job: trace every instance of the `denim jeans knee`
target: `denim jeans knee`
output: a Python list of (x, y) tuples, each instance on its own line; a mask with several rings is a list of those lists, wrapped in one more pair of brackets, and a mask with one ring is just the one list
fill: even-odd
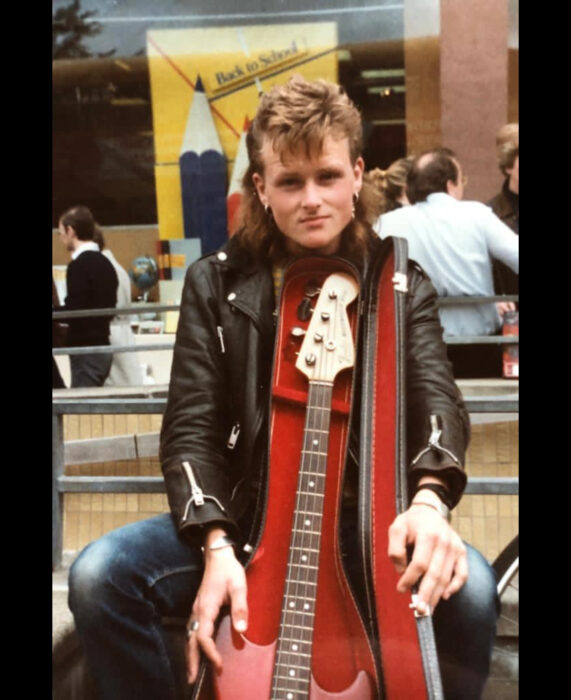
[(136, 698), (162, 698), (166, 700), (179, 697), (180, 691), (162, 625), (162, 616), (188, 616), (202, 576), (202, 554), (179, 539), (170, 515), (164, 515), (129, 525), (109, 533), (86, 547), (71, 567), (69, 581), (69, 604), (74, 616), (77, 632), (92, 676), (100, 694), (106, 700)]
[(464, 700), (480, 698), (488, 676), (492, 649), (495, 637), (497, 619), (499, 612), (499, 603), (496, 590), (496, 581), (493, 569), (483, 556), (470, 545), (466, 545), (468, 560), (468, 580), (460, 590), (447, 601), (441, 600), (434, 613), (433, 619), (435, 636), (439, 657), (446, 700)]

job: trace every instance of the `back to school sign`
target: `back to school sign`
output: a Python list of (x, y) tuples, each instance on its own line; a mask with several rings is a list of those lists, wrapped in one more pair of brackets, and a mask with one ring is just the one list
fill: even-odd
[(262, 77), (266, 72), (284, 68), (287, 64), (305, 57), (309, 54), (303, 36), (292, 40), (290, 45), (285, 48), (275, 49), (265, 52), (261, 52), (256, 56), (252, 56), (248, 60), (236, 61), (232, 64), (232, 59), (225, 62), (224, 57), (220, 57), (221, 69), (216, 71), (215, 75), (208, 79), (208, 85), (211, 92), (215, 93), (235, 86), (252, 79)]
[[(241, 174), (235, 171), (244, 168), (243, 133), (256, 111), (260, 94), (276, 84), (283, 84), (296, 72), (311, 80), (321, 78), (337, 81), (337, 28), (335, 23), (296, 24), (196, 29), (154, 30), (147, 33), (147, 49), (150, 71), (155, 150), (155, 164), (159, 233), (161, 239), (199, 237), (202, 241), (202, 254), (218, 246), (229, 229), (220, 230), (228, 216), (226, 204), (231, 182), (238, 182)], [(220, 229), (212, 232), (212, 224)]]

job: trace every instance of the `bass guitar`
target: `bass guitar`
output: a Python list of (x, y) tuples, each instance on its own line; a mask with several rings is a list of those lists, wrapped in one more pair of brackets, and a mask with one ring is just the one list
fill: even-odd
[(200, 680), (195, 697), (222, 700), (373, 700), (379, 697), (377, 671), (369, 638), (342, 565), (339, 542), (339, 523), (344, 469), (348, 440), (357, 321), (358, 275), (351, 265), (341, 260), (326, 258), (303, 259), (292, 265), (285, 273), (279, 313), (272, 388), (267, 504), (260, 538), (246, 567), (250, 626), (245, 634), (233, 631), (229, 615), (223, 616), (214, 639), (223, 659), (223, 671), (215, 676), (210, 669)]

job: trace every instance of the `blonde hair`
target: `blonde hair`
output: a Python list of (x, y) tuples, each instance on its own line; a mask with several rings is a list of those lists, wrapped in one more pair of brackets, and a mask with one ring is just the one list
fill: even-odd
[[(308, 81), (296, 74), (284, 85), (275, 86), (267, 93), (261, 95), (256, 115), (250, 125), (246, 140), (249, 159), (249, 166), (242, 180), (243, 195), (238, 218), (238, 230), (236, 234), (244, 245), (259, 259), (278, 260), (285, 256), (284, 237), (278, 229), (272, 216), (266, 213), (260, 201), (252, 179), (255, 172), (263, 176), (264, 165), (261, 153), (265, 139), (269, 139), (276, 153), (297, 155), (301, 152), (310, 157), (321, 153), (326, 137), (347, 138), (349, 143), (349, 154), (353, 165), (362, 153), (362, 122), (358, 110), (340, 86), (324, 80)], [(355, 206), (355, 217), (342, 233), (340, 253), (351, 256), (362, 254), (371, 235), (370, 226), (378, 214), (378, 195), (369, 183), (364, 183)]]
[(383, 214), (399, 207), (399, 197), (406, 193), (406, 189), (407, 177), (414, 159), (413, 155), (395, 160), (385, 171), (377, 167), (367, 173), (367, 177), (370, 181), (378, 190), (381, 196), (381, 210)]
[(516, 157), (519, 155), (519, 123), (511, 123), (503, 126), (498, 132), (496, 136), (496, 145), (499, 168), (504, 175), (508, 176), (507, 169), (513, 168)]

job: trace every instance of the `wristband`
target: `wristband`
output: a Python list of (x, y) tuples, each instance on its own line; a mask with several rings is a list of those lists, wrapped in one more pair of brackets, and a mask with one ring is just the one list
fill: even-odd
[(444, 485), (431, 482), (427, 483), (424, 483), (417, 486), (413, 494), (412, 499), (421, 489), (426, 489), (434, 492), (440, 499), (449, 510), (452, 508), (452, 502), (448, 488)]
[(226, 535), (222, 535), (217, 538), (207, 547), (201, 547), (203, 553), (206, 549), (210, 551), (214, 551), (225, 548), (230, 546), (235, 547), (237, 543), (230, 538)]

